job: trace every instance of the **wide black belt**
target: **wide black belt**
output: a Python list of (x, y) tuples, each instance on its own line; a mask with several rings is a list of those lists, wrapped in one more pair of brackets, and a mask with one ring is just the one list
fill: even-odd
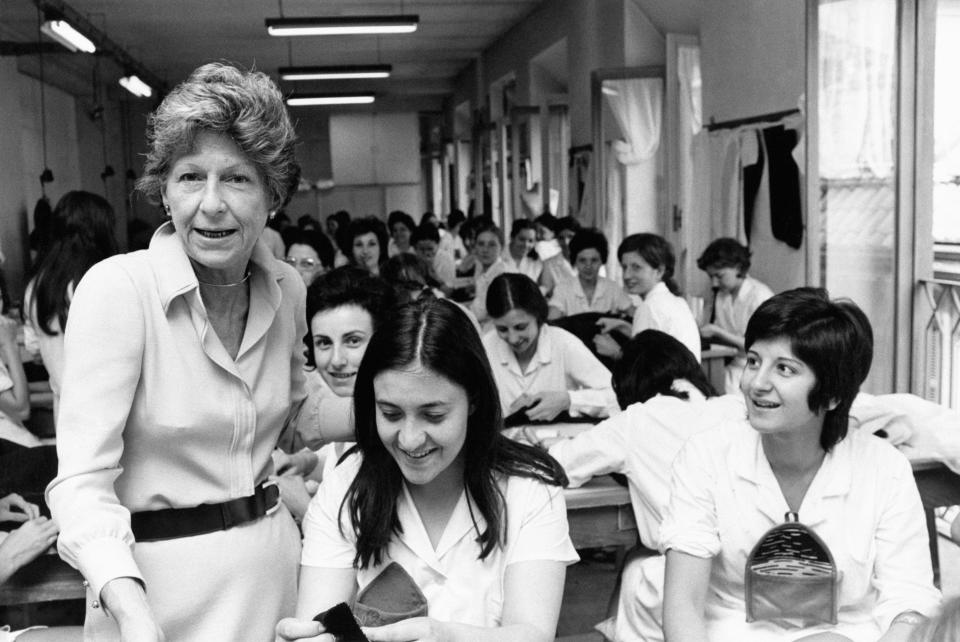
[(187, 508), (173, 508), (131, 513), (131, 526), (136, 541), (141, 542), (164, 540), (199, 535), (228, 529), (260, 518), (272, 512), (279, 504), (279, 488), (275, 482), (269, 481), (258, 486), (253, 495), (213, 504), (204, 504)]

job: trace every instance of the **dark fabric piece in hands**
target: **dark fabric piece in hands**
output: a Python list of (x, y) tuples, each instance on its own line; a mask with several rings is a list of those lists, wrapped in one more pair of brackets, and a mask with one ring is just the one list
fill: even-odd
[(334, 636), (338, 642), (368, 642), (368, 638), (364, 635), (353, 614), (346, 603), (341, 602), (333, 607), (317, 615), (312, 619), (322, 624), (326, 632)]

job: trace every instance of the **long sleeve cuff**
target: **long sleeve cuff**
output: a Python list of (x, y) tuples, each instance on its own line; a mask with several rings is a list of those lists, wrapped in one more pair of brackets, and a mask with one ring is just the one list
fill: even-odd
[(570, 404), (569, 413), (574, 416), (606, 417), (617, 412), (616, 399), (612, 389), (606, 390), (581, 389), (568, 391), (570, 398)]
[(131, 577), (143, 582), (143, 578), (135, 561), (130, 547), (119, 538), (105, 537), (87, 542), (79, 552), (77, 557), (78, 569), (90, 585), (95, 595), (99, 597), (105, 584), (114, 579), (122, 577)]

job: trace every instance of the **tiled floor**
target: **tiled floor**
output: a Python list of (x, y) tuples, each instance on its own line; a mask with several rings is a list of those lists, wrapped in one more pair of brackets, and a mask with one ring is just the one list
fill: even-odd
[[(616, 577), (614, 565), (585, 560), (568, 569), (562, 610), (558, 628), (558, 638), (565, 642), (601, 642), (605, 639), (598, 633), (592, 630), (593, 625), (605, 618), (609, 598), (613, 589)], [(939, 542), (942, 591), (945, 598), (960, 596), (960, 547), (945, 537), (940, 537)]]

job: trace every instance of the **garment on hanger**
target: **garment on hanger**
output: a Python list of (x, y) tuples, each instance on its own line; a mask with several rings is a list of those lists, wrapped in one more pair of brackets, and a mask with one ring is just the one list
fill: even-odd
[(741, 155), (743, 202), (743, 219), (744, 233), (749, 243), (752, 229), (752, 224), (757, 195), (760, 185), (763, 173), (765, 159), (762, 142), (758, 130), (746, 130), (741, 137)]
[(768, 158), (769, 174), (769, 189), (772, 235), (796, 250), (801, 247), (803, 236), (803, 220), (800, 193), (799, 169), (791, 153), (797, 144), (799, 137), (798, 131), (779, 125), (762, 130)]

